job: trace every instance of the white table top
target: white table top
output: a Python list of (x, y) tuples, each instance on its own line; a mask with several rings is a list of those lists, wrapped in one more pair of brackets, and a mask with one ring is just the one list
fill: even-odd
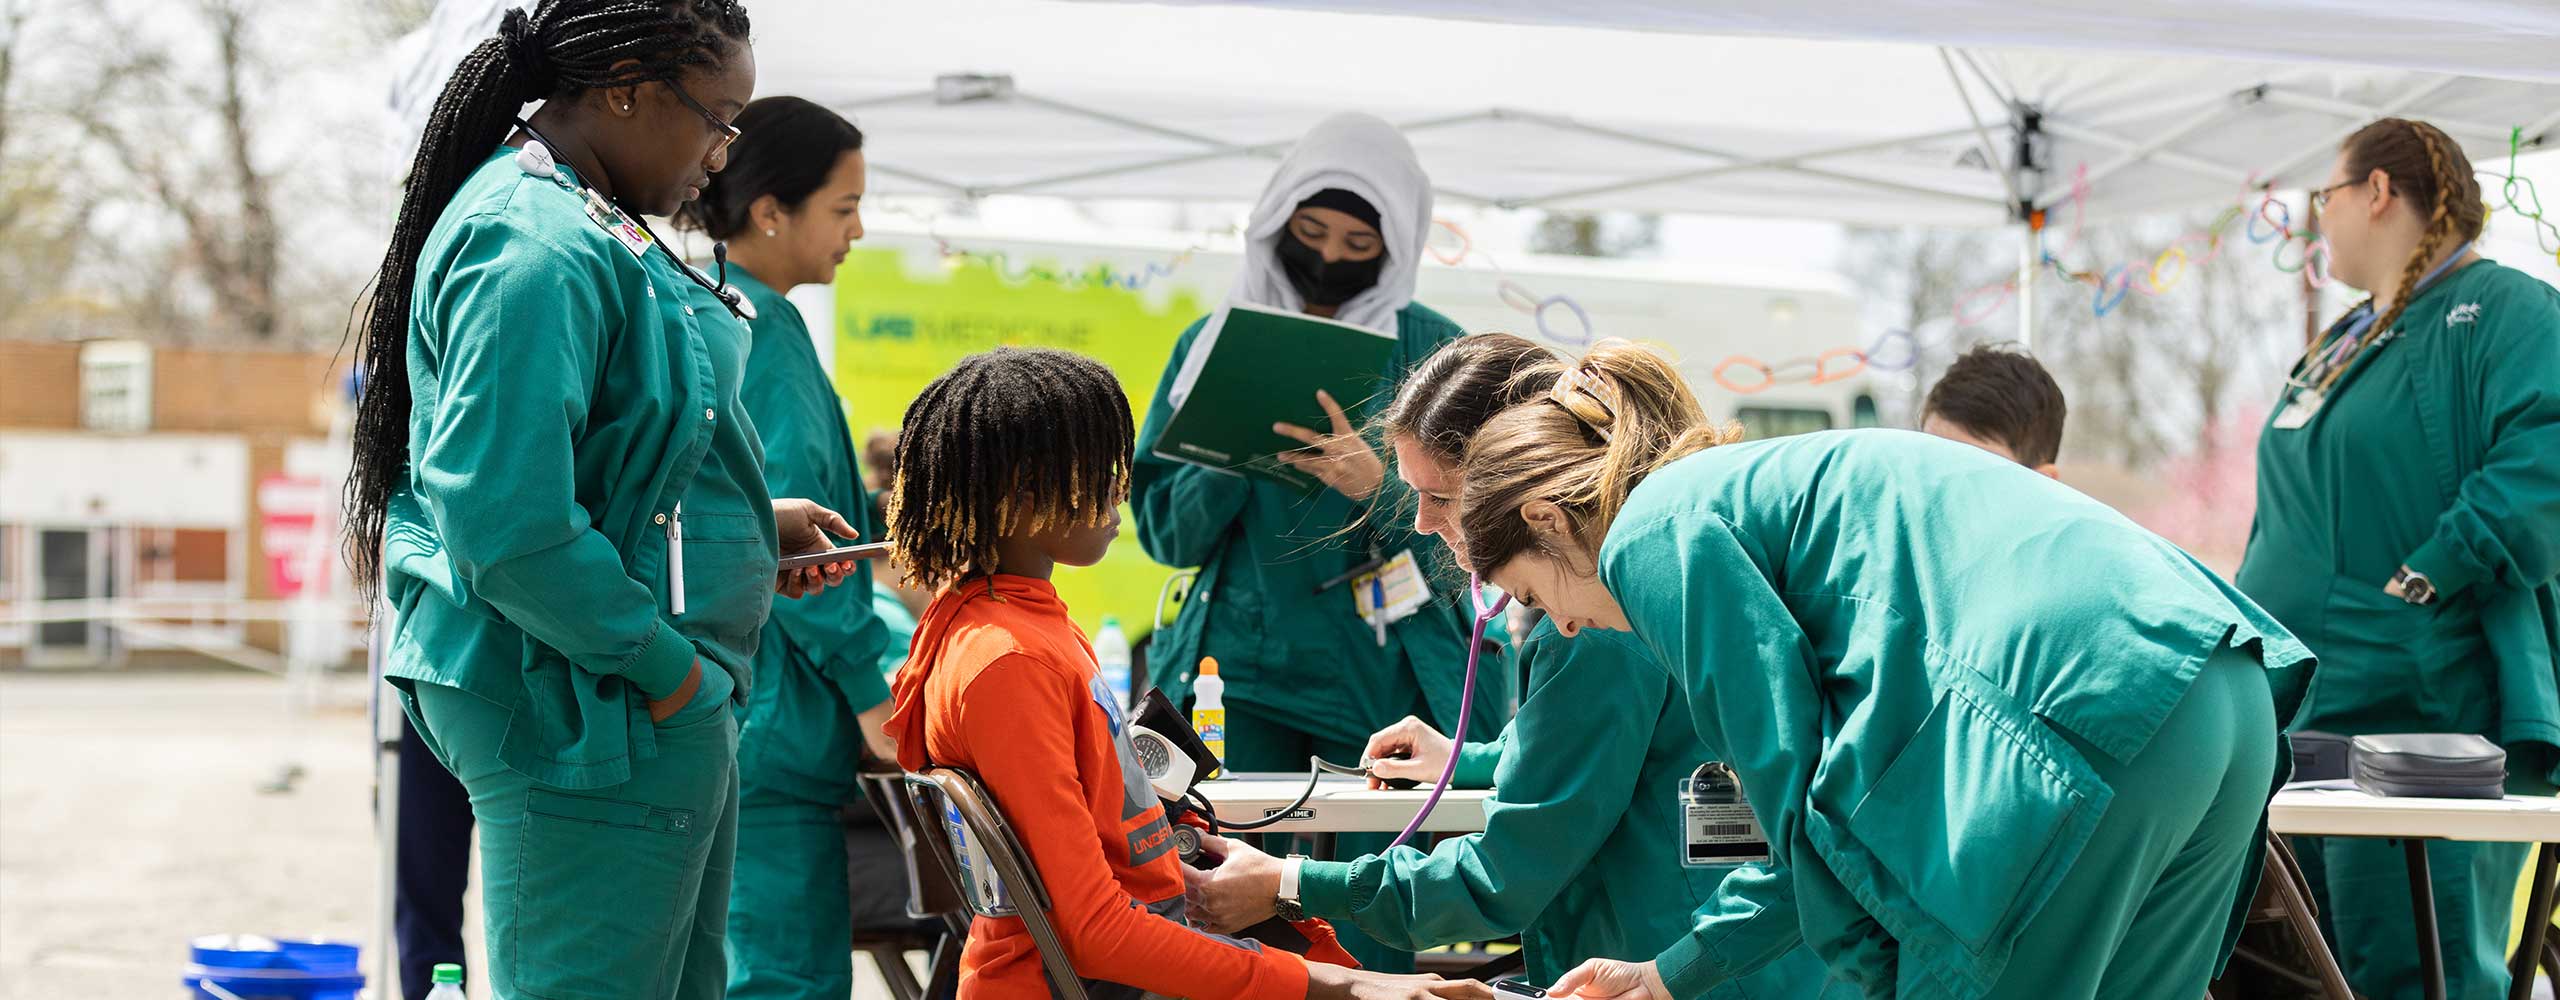
[(2352, 790), (2283, 790), (2272, 799), (2269, 818), (2272, 829), (2281, 834), (2380, 837), (2412, 837), (2481, 842), (2560, 842), (2560, 798), (2511, 796), (2497, 800), (2383, 798)]
[[(2383, 798), (2352, 790), (2282, 790), (2270, 803), (2270, 826), (2282, 834), (2379, 837), (2415, 837), (2482, 842), (2560, 843), (2560, 798), (2509, 797), (2498, 800)], [(1312, 814), (1273, 826), (1271, 832), (1399, 832), (1428, 797), (1428, 786), (1408, 791), (1370, 791), (1357, 779), (1327, 774), (1302, 811)], [(1224, 820), (1257, 820), (1294, 801), (1306, 782), (1303, 775), (1243, 774), (1202, 783), (1200, 788)], [(1422, 828), (1428, 832), (1469, 832), (1483, 830), (1487, 790), (1451, 789)]]
[[(1430, 786), (1407, 791), (1369, 791), (1361, 779), (1327, 774), (1301, 811), (1308, 815), (1257, 832), (1337, 833), (1348, 832), (1400, 832), (1429, 797)], [(1203, 782), (1197, 787), (1216, 809), (1222, 821), (1255, 821), (1293, 802), (1306, 786), (1306, 775), (1248, 773)], [(1445, 794), (1422, 829), (1428, 832), (1472, 832), (1484, 829), (1484, 804), (1491, 794), (1485, 790), (1452, 789)]]

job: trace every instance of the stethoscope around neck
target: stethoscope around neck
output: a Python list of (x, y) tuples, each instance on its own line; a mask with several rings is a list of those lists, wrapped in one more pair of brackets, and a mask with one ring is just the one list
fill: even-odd
[(710, 278), (678, 257), (670, 245), (651, 229), (640, 214), (624, 208), (599, 193), (581, 177), (556, 161), (551, 150), (557, 147), (525, 119), (517, 118), (514, 123), (533, 139), (516, 154), (518, 168), (530, 175), (546, 177), (575, 186), (582, 196), (626, 219), (648, 236), (650, 240), (687, 279), (710, 293), (741, 321), (753, 321), (756, 313), (741, 290), (727, 283), (728, 254), (725, 241), (714, 241), (713, 254), (718, 270), (717, 279)]
[[(2335, 353), (2347, 350), (2347, 344), (2366, 335), (2379, 317), (2368, 300), (2338, 320), (2310, 349), (2285, 380), (2285, 392), (2288, 396), (2299, 391), (2321, 391), (2311, 382), (2313, 357), (2321, 353)], [(2403, 292), (2405, 298), (2412, 299), (2450, 271), (2475, 247), (2477, 241), (2466, 241), (2422, 276), (2416, 284)], [(2332, 369), (2323, 368), (2320, 374), (2325, 375)], [(2380, 334), (2387, 337), (2392, 332), (2385, 330)]]

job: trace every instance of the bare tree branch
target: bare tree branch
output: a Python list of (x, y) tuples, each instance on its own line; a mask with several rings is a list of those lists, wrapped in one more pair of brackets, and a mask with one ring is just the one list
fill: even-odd
[[(0, 0), (0, 162), (5, 162), (14, 102), (12, 88), (17, 69), (17, 56), (32, 9), (24, 0)], [(6, 220), (0, 220), (0, 230), (6, 230)]]
[[(274, 339), (281, 331), (278, 279), (281, 239), (269, 177), (254, 164), (257, 118), (246, 87), (259, 62), (250, 42), (255, 0), (200, 0), (194, 10), (204, 20), (214, 47), (210, 86), (178, 80), (170, 54), (138, 40), (147, 36), (103, 9), (96, 11), (106, 49), (88, 86), (65, 113), (81, 134), (113, 160), (152, 201), (177, 221), (187, 253), (184, 261), (202, 276), (218, 317), (231, 328), (259, 339)], [(211, 164), (196, 162), (203, 153), (189, 140), (188, 123), (208, 118), (218, 143)]]

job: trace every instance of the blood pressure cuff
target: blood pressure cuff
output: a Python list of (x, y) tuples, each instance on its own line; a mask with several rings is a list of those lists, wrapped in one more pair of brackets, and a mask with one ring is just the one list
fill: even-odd
[(2504, 750), (2482, 736), (2468, 734), (2359, 735), (2352, 740), (2350, 754), (2351, 777), (2360, 789), (2375, 796), (2476, 799), (2494, 799), (2503, 796), (2506, 773)]
[(1177, 745), (1195, 764), (1195, 782), (1216, 772), (1223, 765), (1198, 736), (1188, 720), (1160, 690), (1150, 690), (1141, 701), (1134, 724), (1166, 737)]
[(1336, 933), (1329, 922), (1314, 917), (1292, 922), (1275, 916), (1240, 933), (1241, 937), (1297, 954), (1309, 961), (1353, 969), (1361, 969), (1360, 963), (1341, 946)]

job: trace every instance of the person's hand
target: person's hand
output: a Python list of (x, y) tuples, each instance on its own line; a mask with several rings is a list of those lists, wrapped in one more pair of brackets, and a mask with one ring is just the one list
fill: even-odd
[(1330, 420), (1330, 434), (1283, 422), (1273, 424), (1273, 433), (1296, 440), (1308, 447), (1279, 454), (1282, 462), (1314, 477), (1348, 498), (1363, 502), (1376, 493), (1385, 481), (1385, 465), (1373, 448), (1358, 434), (1345, 413), (1327, 391), (1319, 390), (1315, 396)]
[(881, 760), (893, 762), (897, 760), (897, 748), (895, 740), (888, 735), (886, 728), (887, 721), (894, 712), (894, 699), (879, 704), (857, 715), (857, 722), (861, 732), (863, 744), (873, 756)]
[(647, 708), (651, 722), (655, 724), (663, 723), (686, 707), (700, 689), (702, 678), (702, 663), (696, 658), (689, 673), (676, 690), (663, 698), (647, 699)]
[(1486, 984), (1473, 980), (1445, 980), (1429, 975), (1391, 975), (1352, 969), (1310, 961), (1307, 1000), (1494, 1000), (1496, 993)]
[(1363, 758), (1370, 772), (1369, 787), (1374, 790), (1386, 788), (1388, 779), (1404, 779), (1433, 783), (1443, 774), (1454, 748), (1452, 740), (1416, 717), (1408, 717), (1374, 734), (1363, 749)]
[(1214, 868), (1203, 870), (1185, 867), (1186, 894), (1193, 923), (1216, 933), (1233, 934), (1274, 917), (1284, 863), (1240, 841), (1229, 838), (1209, 838), (1206, 844), (1211, 855), (1224, 857)]
[[(833, 548), (837, 544), (830, 535), (848, 540), (860, 539), (860, 533), (839, 514), (806, 499), (777, 499), (772, 502), (777, 526), (779, 553), (786, 556)], [(807, 567), (777, 574), (776, 589), (781, 595), (794, 599), (835, 586), (851, 575), (855, 567), (852, 561)]]
[(1560, 978), (1547, 991), (1551, 998), (1577, 996), (1599, 1000), (1673, 1000), (1654, 962), (1635, 963), (1605, 959), (1591, 959)]

